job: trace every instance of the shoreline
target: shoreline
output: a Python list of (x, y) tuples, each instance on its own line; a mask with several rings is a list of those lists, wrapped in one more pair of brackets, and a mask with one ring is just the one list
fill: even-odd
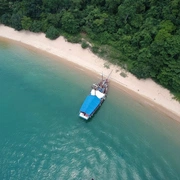
[[(37, 50), (41, 50), (61, 58), (68, 62), (71, 62), (80, 66), (88, 70), (97, 74), (103, 73), (106, 77), (113, 69), (110, 79), (114, 82), (112, 83), (122, 86), (119, 89), (124, 91), (131, 95), (134, 94), (138, 100), (141, 96), (144, 100), (144, 104), (148, 104), (150, 106), (156, 106), (154, 109), (156, 108), (170, 117), (180, 122), (180, 103), (172, 98), (173, 97), (168, 90), (160, 86), (150, 79), (144, 80), (140, 80), (130, 73), (126, 71), (127, 77), (123, 78), (119, 73), (124, 72), (121, 68), (111, 64), (104, 60), (98, 57), (94, 54), (88, 49), (82, 49), (80, 44), (73, 44), (68, 42), (61, 36), (55, 40), (51, 40), (46, 38), (44, 33), (35, 33), (23, 30), (24, 31), (15, 31), (14, 29), (0, 24), (0, 37), (22, 43), (37, 49)], [(108, 64), (109, 68), (104, 67)]]

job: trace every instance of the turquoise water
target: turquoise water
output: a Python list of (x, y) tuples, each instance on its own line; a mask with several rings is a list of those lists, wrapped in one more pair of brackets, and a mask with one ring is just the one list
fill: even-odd
[(63, 61), (59, 62), (45, 54), (39, 54), (35, 51), (10, 43), (1, 42), (0, 45), (0, 180), (90, 180), (94, 177), (94, 180), (129, 180), (133, 179), (180, 180), (180, 123), (176, 122), (162, 114), (159, 113), (150, 107), (142, 105), (123, 92), (118, 91), (114, 86), (111, 86), (107, 100), (96, 114), (91, 121), (86, 122), (78, 117), (78, 111), (84, 99), (89, 92), (90, 86), (93, 82), (98, 80), (98, 76), (92, 76), (80, 70), (74, 65), (67, 66)]

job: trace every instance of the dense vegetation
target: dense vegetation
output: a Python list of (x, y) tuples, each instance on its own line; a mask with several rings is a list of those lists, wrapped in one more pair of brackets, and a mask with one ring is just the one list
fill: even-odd
[[(134, 74), (139, 78), (151, 78), (160, 84), (169, 89), (180, 98), (180, 0), (106, 0), (9, 0), (0, 0), (0, 22), (19, 30), (23, 29), (35, 32), (45, 32), (47, 37), (53, 39), (57, 38), (60, 35), (64, 35), (71, 41), (76, 42), (80, 42), (81, 38), (90, 41), (93, 45), (92, 50), (108, 59), (112, 62), (122, 66)], [(89, 45), (83, 40), (82, 48), (85, 48)]]

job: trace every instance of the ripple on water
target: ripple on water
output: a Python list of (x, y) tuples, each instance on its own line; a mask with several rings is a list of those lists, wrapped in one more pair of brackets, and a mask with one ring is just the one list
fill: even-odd
[[(52, 62), (50, 57), (41, 57), (20, 47), (15, 49), (11, 46), (13, 54), (7, 47), (0, 54), (0, 59), (5, 59), (5, 61), (0, 61), (1, 74), (0, 79), (0, 97), (3, 103), (0, 103), (0, 141), (0, 180), (66, 180), (88, 180), (94, 178), (94, 180), (103, 179), (103, 180), (155, 179), (179, 179), (179, 151), (180, 147), (179, 144), (180, 129), (178, 124), (168, 123), (169, 119), (146, 109), (126, 96), (112, 89), (108, 97), (107, 102), (88, 123), (78, 118), (78, 112), (82, 99), (79, 97), (85, 97), (89, 86), (89, 80), (93, 82), (94, 80), (84, 74), (75, 71), (70, 67), (66, 67), (62, 64), (56, 61)], [(7, 49), (7, 53), (3, 53)]]

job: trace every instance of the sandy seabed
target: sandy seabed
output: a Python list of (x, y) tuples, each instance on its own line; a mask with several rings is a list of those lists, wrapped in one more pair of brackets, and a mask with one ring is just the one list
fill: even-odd
[[(119, 67), (108, 63), (104, 60), (100, 58), (95, 55), (88, 49), (82, 49), (81, 44), (73, 44), (68, 42), (62, 37), (60, 37), (55, 40), (51, 40), (46, 38), (44, 33), (34, 33), (27, 31), (16, 31), (12, 28), (0, 24), (0, 37), (6, 38), (12, 40), (28, 45), (55, 55), (68, 61), (79, 65), (82, 67), (99, 74), (102, 73), (106, 76), (112, 71), (110, 79), (115, 82), (121, 85), (121, 89), (124, 88), (124, 90), (141, 98), (143, 97), (144, 103), (148, 104), (161, 111), (165, 113), (172, 118), (180, 122), (180, 103), (173, 99), (173, 95), (166, 89), (156, 83), (150, 79), (142, 80), (137, 79), (135, 76), (130, 73), (126, 72), (127, 78), (120, 75), (121, 72), (125, 71)], [(108, 66), (109, 68), (105, 67)]]

